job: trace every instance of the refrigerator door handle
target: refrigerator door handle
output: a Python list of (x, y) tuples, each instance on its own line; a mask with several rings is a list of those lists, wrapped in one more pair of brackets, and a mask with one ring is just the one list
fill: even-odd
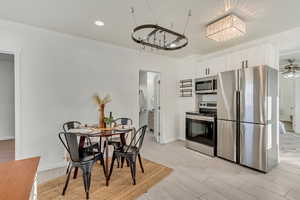
[(240, 91), (236, 91), (236, 115), (237, 119), (236, 128), (236, 151), (237, 149), (236, 154), (236, 161), (239, 165), (240, 163), (240, 144), (241, 146), (240, 141), (240, 127), (241, 129), (240, 122)]

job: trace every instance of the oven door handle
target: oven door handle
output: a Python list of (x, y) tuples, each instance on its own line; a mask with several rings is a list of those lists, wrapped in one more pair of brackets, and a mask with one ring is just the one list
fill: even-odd
[(201, 121), (205, 121), (214, 122), (214, 118), (210, 117), (195, 115), (186, 115), (186, 119), (196, 120)]

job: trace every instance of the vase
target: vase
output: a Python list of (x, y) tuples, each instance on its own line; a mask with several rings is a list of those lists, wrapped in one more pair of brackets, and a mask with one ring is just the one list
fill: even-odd
[(105, 105), (103, 104), (101, 104), (99, 110), (99, 128), (105, 128), (105, 121), (104, 118), (105, 120), (104, 108), (105, 110)]

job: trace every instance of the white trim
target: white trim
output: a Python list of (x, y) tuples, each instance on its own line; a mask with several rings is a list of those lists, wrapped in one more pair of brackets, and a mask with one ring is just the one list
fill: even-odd
[(179, 139), (175, 137), (173, 137), (171, 138), (166, 139), (162, 142), (161, 143), (161, 144), (165, 144), (177, 141)]
[(16, 138), (13, 136), (2, 136), (4, 137), (0, 137), (0, 140), (11, 140)]
[(58, 168), (67, 167), (67, 162), (65, 161), (60, 161), (62, 162), (53, 163), (44, 165), (40, 165), (38, 169), (38, 172), (46, 171), (47, 170), (54, 169)]
[(15, 145), (15, 159), (17, 160), (22, 158), (22, 153), (21, 146), (22, 142), (21, 135), (22, 137), (21, 130), (22, 130), (21, 125), (21, 83), (20, 76), (21, 78), (20, 71), (20, 55), (21, 49), (2, 49), (0, 46), (0, 53), (6, 54), (10, 54), (14, 55), (14, 71), (15, 97)]
[[(162, 116), (164, 111), (161, 109), (162, 105), (162, 84), (160, 84), (159, 95), (159, 101), (160, 105), (159, 116), (160, 120), (159, 118), (160, 123), (159, 126), (160, 136), (159, 141), (160, 144), (164, 144), (164, 137), (165, 137), (163, 129)], [(139, 91), (140, 81), (140, 72), (150, 72), (159, 74), (160, 80), (161, 83), (162, 81), (162, 72), (160, 71), (151, 70), (143, 69), (138, 69), (138, 89)], [(139, 124), (140, 120), (139, 110), (138, 111), (138, 122)], [(139, 93), (137, 97), (138, 99), (138, 109), (140, 109), (139, 108)]]

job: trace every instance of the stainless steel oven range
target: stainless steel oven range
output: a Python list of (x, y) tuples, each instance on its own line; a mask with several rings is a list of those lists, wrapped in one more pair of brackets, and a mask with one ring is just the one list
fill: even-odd
[(187, 112), (186, 115), (186, 147), (200, 152), (210, 156), (215, 156), (216, 154), (216, 135), (217, 137), (216, 130), (216, 115), (213, 113), (188, 112)]

